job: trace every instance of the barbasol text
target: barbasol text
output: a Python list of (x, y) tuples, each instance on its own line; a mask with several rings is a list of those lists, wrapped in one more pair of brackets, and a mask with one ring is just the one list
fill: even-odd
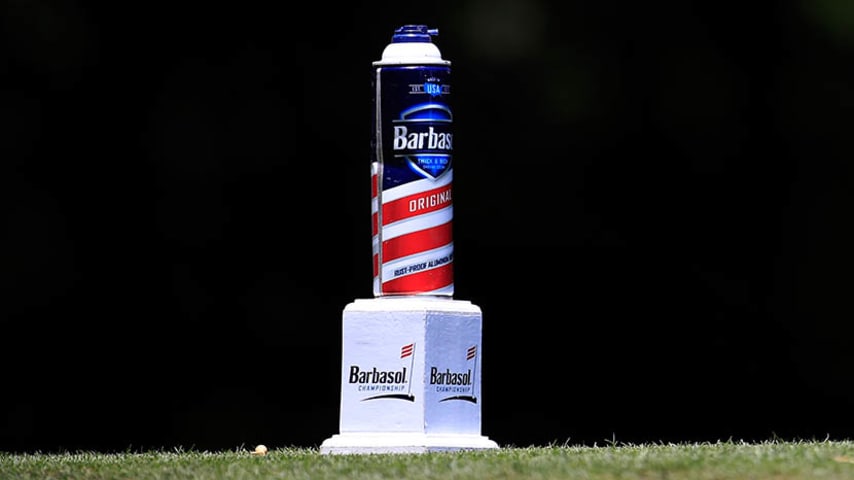
[[(410, 150), (452, 150), (452, 133), (448, 132), (437, 132), (435, 126), (430, 126), (424, 131), (410, 131), (409, 126), (394, 126), (394, 137), (393, 148), (395, 151)], [(416, 130), (415, 126), (412, 126), (412, 130)]]

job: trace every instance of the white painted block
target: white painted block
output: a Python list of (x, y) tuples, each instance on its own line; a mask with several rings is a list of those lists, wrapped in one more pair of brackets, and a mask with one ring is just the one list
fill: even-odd
[(495, 443), (480, 435), (481, 421), (482, 314), (480, 308), (470, 302), (438, 297), (382, 297), (373, 299), (358, 299), (344, 308), (342, 324), (342, 366), (339, 434), (327, 439), (321, 446), (321, 453), (358, 453), (409, 452), (485, 448), (498, 448)]

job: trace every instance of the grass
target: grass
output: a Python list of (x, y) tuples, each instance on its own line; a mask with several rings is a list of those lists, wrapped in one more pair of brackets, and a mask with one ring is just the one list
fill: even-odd
[(147, 480), (185, 479), (236, 480), (240, 479), (335, 480), (383, 479), (410, 480), (496, 479), (507, 480), (529, 479), (630, 480), (638, 479), (697, 480), (744, 479), (759, 480), (854, 479), (854, 441), (821, 441), (748, 443), (727, 441), (714, 443), (583, 446), (550, 446), (447, 453), (360, 455), (322, 455), (315, 449), (285, 448), (271, 450), (263, 457), (243, 448), (222, 452), (192, 451), (158, 451), (105, 453), (91, 452), (0, 454), (0, 478), (45, 480), (122, 479)]

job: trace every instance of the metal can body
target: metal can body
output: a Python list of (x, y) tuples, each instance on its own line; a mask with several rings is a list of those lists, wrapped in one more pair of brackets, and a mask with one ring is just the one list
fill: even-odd
[[(450, 62), (442, 60), (437, 48), (430, 42), (424, 26), (407, 26), (399, 28), (380, 61), (375, 62), (372, 155), (372, 212), (374, 295), (422, 295), (453, 296), (453, 209), (452, 194), (453, 166), (453, 116), (451, 106)], [(404, 37), (404, 41), (395, 41), (401, 31), (415, 32), (416, 38)]]

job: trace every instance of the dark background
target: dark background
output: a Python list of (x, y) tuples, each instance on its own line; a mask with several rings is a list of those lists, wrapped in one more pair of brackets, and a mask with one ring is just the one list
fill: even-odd
[(472, 301), (483, 309), (483, 433), (503, 446), (637, 442), (850, 438), (854, 433), (854, 307), (854, 260), (852, 139), (854, 108), (854, 8), (842, 0), (727, 2), (650, 2), (500, 1), (304, 3), (260, 2), (99, 2), (38, 0), (5, 2), (2, 12), (2, 89), (0, 93), (0, 192), (2, 196), (0, 450), (116, 450), (175, 447), (222, 450), (258, 445), (314, 447), (338, 431), (341, 313), (347, 302), (371, 296), (370, 167), (370, 72), (396, 27), (418, 22), (440, 29), (436, 42), (452, 64), (455, 112), (455, 298)]

